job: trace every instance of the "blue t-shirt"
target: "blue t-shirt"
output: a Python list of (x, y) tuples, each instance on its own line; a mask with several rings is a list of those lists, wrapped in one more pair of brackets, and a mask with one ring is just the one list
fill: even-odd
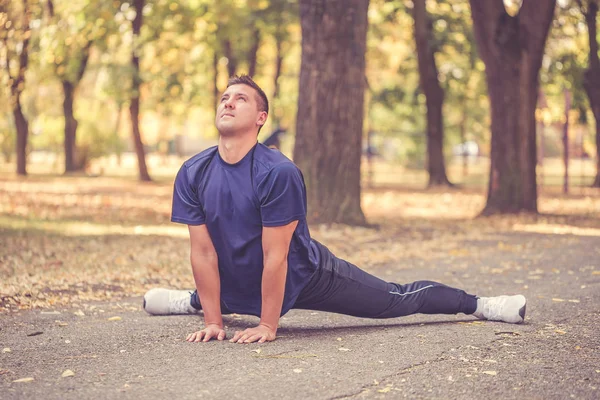
[(297, 220), (298, 224), (293, 234), (288, 255), (288, 269), (282, 311), (282, 315), (291, 309), (300, 293), (317, 267), (318, 259), (310, 244), (311, 240), (306, 220), (306, 191), (303, 177), (299, 168), (279, 151), (257, 144), (236, 164), (226, 163), (220, 156), (216, 146), (205, 150), (184, 163), (175, 180), (171, 221), (191, 225), (206, 225), (217, 253), (221, 285), (221, 300), (231, 312), (260, 316), (262, 303), (261, 288), (263, 265), (262, 228), (283, 226)]

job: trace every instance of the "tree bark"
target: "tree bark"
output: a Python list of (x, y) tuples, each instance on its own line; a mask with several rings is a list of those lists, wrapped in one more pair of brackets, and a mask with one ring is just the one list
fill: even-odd
[(512, 17), (506, 12), (502, 0), (490, 0), (486, 1), (470, 0), (475, 37), (479, 52), (486, 67), (486, 77), (491, 107), (491, 163), (487, 202), (483, 211), (483, 215), (499, 213), (537, 212), (536, 151), (536, 134), (535, 111), (537, 101), (540, 69), (546, 40), (554, 12), (556, 0), (525, 1), (517, 15)]
[(260, 31), (256, 26), (253, 31), (252, 38), (252, 44), (249, 50), (248, 55), (248, 76), (254, 77), (256, 72), (257, 60), (257, 56), (258, 50), (260, 46)]
[(212, 66), (213, 72), (213, 109), (216, 118), (216, 112), (219, 102), (220, 94), (218, 84), (218, 77), (219, 73), (218, 68), (218, 63), (219, 59), (217, 49), (214, 50)]
[(325, 223), (339, 222), (354, 225), (365, 225), (366, 221), (360, 202), (361, 198), (360, 173), (362, 147), (365, 80), (365, 60), (368, 0), (300, 0), (300, 16), (302, 32), (302, 54), (299, 86), (303, 89), (299, 92), (294, 160), (303, 172), (305, 178), (309, 208), (308, 216), (311, 221)]
[(133, 75), (132, 92), (132, 96), (130, 100), (130, 113), (133, 138), (136, 154), (138, 159), (139, 179), (142, 181), (151, 181), (147, 168), (146, 163), (144, 146), (141, 137), (139, 126), (140, 100), (140, 89), (142, 81), (139, 72), (139, 58), (140, 44), (138, 43), (142, 22), (142, 13), (145, 0), (133, 0), (136, 15), (132, 23), (134, 37), (134, 41), (132, 55)]
[(413, 0), (414, 35), (416, 44), (421, 89), (425, 95), (427, 110), (427, 169), (429, 176), (428, 186), (453, 186), (449, 181), (446, 173), (443, 149), (444, 132), (442, 111), (444, 99), (444, 92), (440, 85), (438, 78), (438, 71), (435, 61), (435, 50), (432, 45), (433, 39), (431, 21), (426, 9), (426, 0)]
[[(283, 40), (280, 34), (275, 34), (276, 46), (276, 52), (275, 73), (273, 79), (273, 93), (270, 101), (274, 104), (279, 93), (279, 79), (281, 75), (283, 62), (283, 58), (282, 45)], [(280, 113), (277, 112), (277, 110), (273, 110), (272, 114), (273, 120), (273, 127), (280, 127)]]
[(74, 94), (74, 86), (69, 80), (63, 80), (62, 82), (64, 98), (63, 105), (63, 110), (65, 123), (64, 132), (64, 145), (65, 167), (65, 173), (73, 172), (77, 170), (75, 163), (75, 153), (76, 133), (78, 122), (75, 118), (73, 110)]
[(597, 39), (597, 28), (596, 21), (599, 5), (597, 0), (590, 0), (586, 11), (582, 8), (588, 30), (588, 37), (590, 52), (589, 54), (588, 67), (584, 75), (584, 87), (587, 94), (595, 121), (596, 160), (596, 176), (591, 187), (600, 187), (600, 59), (598, 55), (599, 47)]
[(228, 72), (228, 77), (231, 77), (235, 75), (237, 70), (237, 61), (233, 52), (233, 51), (230, 39), (225, 39), (222, 44), (223, 49), (225, 56), (228, 60), (227, 66)]
[(82, 50), (82, 56), (77, 73), (73, 82), (64, 77), (61, 82), (63, 89), (64, 100), (63, 101), (63, 110), (65, 123), (64, 134), (65, 171), (65, 173), (73, 172), (84, 169), (86, 163), (80, 163), (76, 162), (76, 135), (78, 123), (74, 115), (74, 110), (75, 92), (85, 72), (88, 63), (90, 50), (92, 42), (88, 41)]
[(29, 129), (28, 128), (28, 122), (22, 111), (21, 100), (21, 95), (25, 85), (25, 73), (28, 67), (29, 57), (29, 46), (31, 33), (30, 26), (30, 14), (31, 10), (27, 0), (23, 0), (23, 11), (20, 29), (22, 30), (21, 35), (23, 39), (21, 43), (21, 51), (18, 57), (18, 70), (16, 76), (12, 76), (10, 70), (10, 56), (9, 52), (8, 39), (4, 36), (4, 43), (6, 50), (5, 66), (10, 80), (11, 107), (14, 119), (17, 135), (16, 146), (17, 168), (17, 175), (27, 175), (27, 149)]

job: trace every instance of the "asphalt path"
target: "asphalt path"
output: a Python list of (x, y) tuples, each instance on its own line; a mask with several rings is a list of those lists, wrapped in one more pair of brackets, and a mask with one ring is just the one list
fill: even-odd
[[(0, 399), (269, 399), (361, 399), (365, 398), (514, 399), (600, 399), (600, 236), (513, 234), (501, 238), (507, 246), (531, 243), (515, 253), (494, 247), (496, 238), (483, 240), (474, 246), (486, 249), (478, 256), (450, 257), (431, 264), (416, 259), (401, 266), (382, 266), (370, 271), (388, 280), (403, 282), (421, 279), (437, 280), (482, 295), (524, 293), (528, 299), (526, 322), (518, 325), (476, 320), (469, 315), (435, 316), (419, 315), (387, 320), (369, 320), (328, 313), (294, 310), (282, 318), (277, 340), (271, 343), (243, 345), (226, 342), (186, 343), (185, 336), (202, 325), (200, 316), (149, 316), (141, 308), (141, 297), (118, 302), (94, 303), (82, 309), (33, 310), (0, 316)], [(257, 322), (257, 318), (233, 315), (224, 317), (228, 336)]]

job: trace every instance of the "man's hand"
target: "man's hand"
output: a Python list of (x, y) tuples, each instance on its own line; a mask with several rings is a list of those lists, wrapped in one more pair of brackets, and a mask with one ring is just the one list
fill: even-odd
[(219, 325), (213, 324), (209, 324), (203, 329), (199, 331), (192, 333), (187, 336), (186, 341), (191, 342), (207, 342), (213, 338), (215, 338), (220, 341), (224, 340), (226, 336), (226, 332)]
[(235, 343), (251, 343), (255, 342), (262, 343), (269, 341), (272, 341), (276, 339), (276, 330), (269, 327), (261, 324), (256, 327), (252, 328), (245, 329), (244, 331), (236, 331), (235, 336), (229, 341)]

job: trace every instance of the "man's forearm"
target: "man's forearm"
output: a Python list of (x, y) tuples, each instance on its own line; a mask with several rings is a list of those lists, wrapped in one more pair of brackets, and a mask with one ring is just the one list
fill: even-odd
[(192, 268), (195, 282), (204, 315), (205, 325), (214, 324), (223, 327), (220, 298), (220, 278), (218, 268), (218, 259), (216, 255), (192, 254), (191, 259)]
[(288, 264), (286, 258), (282, 261), (272, 261), (266, 260), (264, 267), (262, 281), (262, 306), (260, 324), (264, 325), (274, 330), (277, 329), (282, 307), (284, 295)]

